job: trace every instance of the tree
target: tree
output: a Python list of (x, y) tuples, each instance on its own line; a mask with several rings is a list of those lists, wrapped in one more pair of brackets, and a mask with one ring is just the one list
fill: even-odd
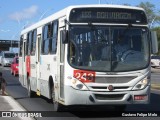
[(155, 10), (155, 5), (150, 3), (151, 2), (142, 2), (137, 6), (143, 8), (146, 12), (148, 19), (149, 24), (152, 28), (153, 23), (157, 23), (160, 24), (160, 16), (157, 14), (160, 14), (160, 10)]
[[(146, 12), (147, 18), (148, 16), (148, 21), (151, 28), (153, 30), (157, 32), (158, 45), (159, 51), (158, 50), (158, 55), (160, 55), (160, 10), (155, 10), (155, 5), (154, 5), (149, 2), (142, 2), (137, 6), (143, 8)], [(156, 26), (157, 27), (154, 26), (155, 24)]]

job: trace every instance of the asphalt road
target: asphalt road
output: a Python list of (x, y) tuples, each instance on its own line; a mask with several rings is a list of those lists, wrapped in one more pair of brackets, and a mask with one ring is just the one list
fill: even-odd
[(160, 68), (158, 68), (154, 69), (156, 68), (152, 68), (151, 81), (152, 84), (160, 84)]
[[(18, 80), (18, 77), (15, 77), (10, 74), (10, 68), (7, 67), (3, 68), (1, 66), (0, 70), (1, 69), (3, 73), (3, 77), (6, 79), (7, 83), (6, 92), (10, 95), (26, 109), (26, 110), (31, 111), (47, 111), (48, 114), (51, 114), (56, 117), (38, 118), (35, 119), (39, 120), (53, 120), (53, 119), (57, 120), (61, 120), (65, 119), (70, 120), (77, 120), (81, 119), (86, 120), (104, 120), (109, 119), (109, 120), (128, 119), (132, 119), (136, 120), (139, 119), (150, 120), (154, 119), (155, 120), (160, 118), (158, 117), (124, 117), (110, 116), (110, 114), (115, 114), (116, 116), (116, 111), (114, 111), (113, 112), (112, 107), (110, 107), (106, 109), (106, 106), (99, 108), (95, 107), (89, 108), (81, 108), (78, 110), (74, 108), (69, 110), (68, 112), (61, 112), (59, 113), (53, 112), (53, 104), (48, 101), (49, 100), (44, 97), (40, 97), (28, 98), (27, 94), (27, 90), (21, 86)], [(160, 112), (160, 91), (156, 90), (152, 90), (151, 93), (151, 100), (150, 104), (146, 105), (128, 105), (126, 111), (124, 111), (124, 114), (129, 112), (134, 111), (134, 113), (139, 112), (137, 113), (150, 112)], [(156, 83), (160, 83), (158, 80), (160, 77), (160, 69), (156, 69), (152, 74), (152, 82)]]

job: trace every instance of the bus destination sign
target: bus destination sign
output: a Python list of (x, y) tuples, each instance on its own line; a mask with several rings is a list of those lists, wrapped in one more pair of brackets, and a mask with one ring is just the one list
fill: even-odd
[(70, 22), (74, 22), (76, 23), (81, 22), (79, 23), (85, 22), (89, 22), (112, 23), (122, 23), (143, 24), (147, 24), (147, 19), (145, 15), (144, 11), (136, 10), (127, 9), (113, 8), (75, 8), (77, 9), (72, 9), (70, 16)]
[[(127, 13), (123, 12), (125, 13), (121, 12), (97, 12), (95, 13), (96, 17), (95, 15), (96, 19), (132, 19), (132, 14), (131, 13)], [(79, 17), (83, 19), (86, 18), (92, 18), (93, 13), (91, 12), (93, 11), (83, 11), (82, 13), (81, 11), (81, 16)]]

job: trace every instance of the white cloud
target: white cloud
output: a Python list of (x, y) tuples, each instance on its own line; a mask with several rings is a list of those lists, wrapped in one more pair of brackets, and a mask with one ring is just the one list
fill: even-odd
[(22, 10), (23, 11), (20, 11), (13, 13), (10, 15), (9, 16), (10, 19), (15, 20), (19, 22), (22, 20), (28, 19), (33, 17), (37, 14), (38, 10), (38, 6), (33, 5), (33, 6), (30, 7)]
[(10, 32), (9, 28), (8, 30), (1, 29), (0, 31), (3, 32)]

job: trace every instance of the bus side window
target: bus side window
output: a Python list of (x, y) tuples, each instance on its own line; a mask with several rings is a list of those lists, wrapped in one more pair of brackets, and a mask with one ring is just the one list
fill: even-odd
[(29, 50), (28, 51), (28, 55), (32, 54), (31, 53), (31, 47), (33, 36), (32, 38), (33, 34), (32, 36), (33, 32), (31, 31), (29, 34), (29, 44), (28, 48)]
[(50, 40), (52, 37), (52, 28), (51, 30), (52, 25), (50, 23), (46, 25), (45, 25), (43, 29), (43, 33), (42, 46), (42, 54), (48, 54), (50, 50), (50, 48), (49, 44)]
[(52, 41), (51, 44), (51, 53), (54, 54), (56, 53), (57, 46), (57, 42), (58, 30), (58, 21), (57, 20), (53, 22), (52, 28), (53, 30), (52, 29), (53, 33), (52, 32), (53, 36), (51, 40)]
[(27, 34), (27, 38), (26, 51), (26, 55), (30, 55), (31, 47), (32, 35), (32, 31)]
[(32, 32), (32, 36), (31, 41), (32, 39), (31, 44), (31, 55), (35, 55), (36, 42), (37, 36), (37, 30), (36, 29)]
[(22, 56), (22, 52), (23, 42), (23, 34), (20, 39), (20, 43), (19, 56), (21, 57)]
[(26, 46), (25, 56), (26, 55), (28, 54), (28, 45), (29, 41), (28, 43), (29, 39), (29, 32), (27, 35)]

